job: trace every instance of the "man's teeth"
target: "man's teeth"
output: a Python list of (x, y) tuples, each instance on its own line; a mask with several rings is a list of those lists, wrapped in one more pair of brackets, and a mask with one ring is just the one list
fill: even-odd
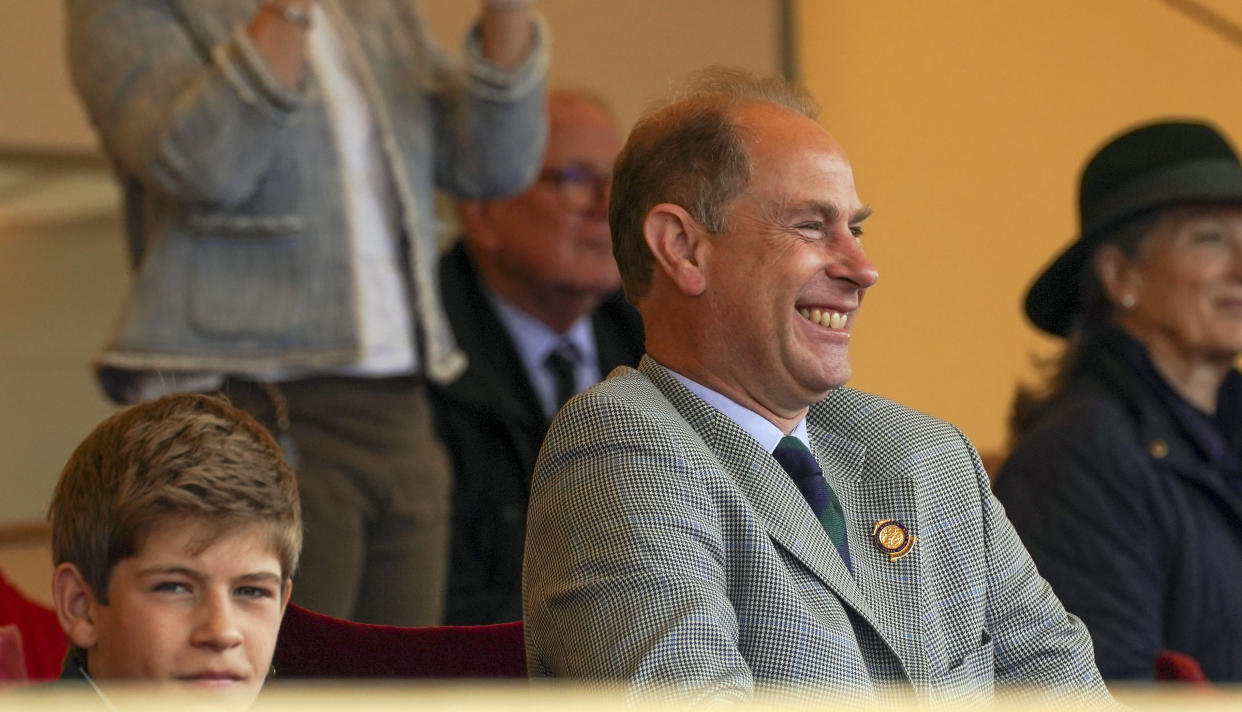
[(847, 315), (831, 311), (822, 311), (818, 309), (809, 309), (803, 308), (799, 310), (801, 316), (817, 324), (836, 329), (840, 329), (845, 327), (848, 319)]

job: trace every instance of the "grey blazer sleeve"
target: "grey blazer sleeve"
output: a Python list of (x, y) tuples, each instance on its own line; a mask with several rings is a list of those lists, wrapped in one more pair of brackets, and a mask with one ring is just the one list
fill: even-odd
[[(483, 60), (477, 28), (467, 36), (464, 49), (466, 63), (464, 73), (442, 56), (429, 36), (423, 42), (433, 58), (442, 81), (437, 99), (435, 168), (437, 184), (456, 196), (473, 199), (488, 198), (518, 192), (532, 181), (541, 164), (546, 140), (546, 105), (544, 86), (548, 63), (547, 31), (543, 21), (537, 20), (533, 26), (533, 42), (524, 61), (512, 69), (501, 70)], [(426, 26), (417, 16), (413, 24), (421, 30)]]
[(219, 30), (229, 40), (215, 47), (203, 47), (184, 22), (179, 1), (145, 2), (137, 0), (67, 0), (68, 52), (72, 80), (109, 153), (122, 165), (125, 171), (163, 192), (183, 199), (223, 207), (232, 207), (251, 194), (281, 145), (278, 136), (295, 116), (305, 97), (284, 87), (269, 70), (240, 24)]
[(750, 698), (754, 677), (737, 649), (738, 625), (725, 582), (723, 542), (707, 492), (695, 470), (703, 463), (685, 444), (698, 438), (657, 408), (648, 409), (590, 390), (564, 407), (544, 446), (532, 483), (523, 584), (529, 670), (532, 676), (573, 677), (593, 682), (624, 684), (633, 696), (649, 693), (695, 700)]
[(971, 456), (982, 501), (988, 578), (987, 609), (988, 628), (991, 632), (996, 687), (1003, 692), (1020, 696), (1037, 694), (1042, 699), (1062, 697), (1106, 705), (1112, 701), (1099, 675), (1089, 634), (1082, 621), (1067, 612), (1049, 585), (1040, 575), (999, 502), (992, 493), (987, 475), (972, 445), (961, 435)]

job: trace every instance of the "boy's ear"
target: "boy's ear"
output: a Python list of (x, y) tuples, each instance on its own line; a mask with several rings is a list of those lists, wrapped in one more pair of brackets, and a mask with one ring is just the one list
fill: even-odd
[(70, 641), (79, 648), (88, 650), (96, 645), (98, 633), (93, 616), (94, 609), (98, 603), (94, 593), (76, 566), (71, 563), (62, 563), (56, 567), (53, 576), (53, 603), (60, 625)]

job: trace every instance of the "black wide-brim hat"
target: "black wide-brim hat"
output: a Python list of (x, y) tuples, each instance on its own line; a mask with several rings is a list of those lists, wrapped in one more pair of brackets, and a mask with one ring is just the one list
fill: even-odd
[(1080, 286), (1091, 256), (1111, 232), (1126, 220), (1154, 210), (1177, 205), (1222, 202), (1242, 203), (1242, 164), (1226, 139), (1210, 124), (1188, 121), (1164, 121), (1135, 127), (1115, 137), (1100, 148), (1082, 171), (1079, 195), (1081, 236), (1054, 260), (1036, 280), (1027, 293), (1024, 311), (1035, 326), (1053, 335), (1067, 337), (1083, 307), (1080, 300)]

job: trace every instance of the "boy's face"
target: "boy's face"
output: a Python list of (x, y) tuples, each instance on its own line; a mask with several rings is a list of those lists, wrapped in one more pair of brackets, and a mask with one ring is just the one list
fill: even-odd
[(290, 587), (283, 579), (279, 560), (271, 545), (267, 526), (256, 523), (228, 530), (204, 548), (218, 530), (205, 520), (170, 517), (157, 521), (141, 543), (137, 554), (115, 564), (109, 583), (107, 606), (91, 601), (95, 645), (86, 647), (89, 673), (97, 679), (127, 678), (166, 683), (245, 706), (254, 700), (267, 675)]

